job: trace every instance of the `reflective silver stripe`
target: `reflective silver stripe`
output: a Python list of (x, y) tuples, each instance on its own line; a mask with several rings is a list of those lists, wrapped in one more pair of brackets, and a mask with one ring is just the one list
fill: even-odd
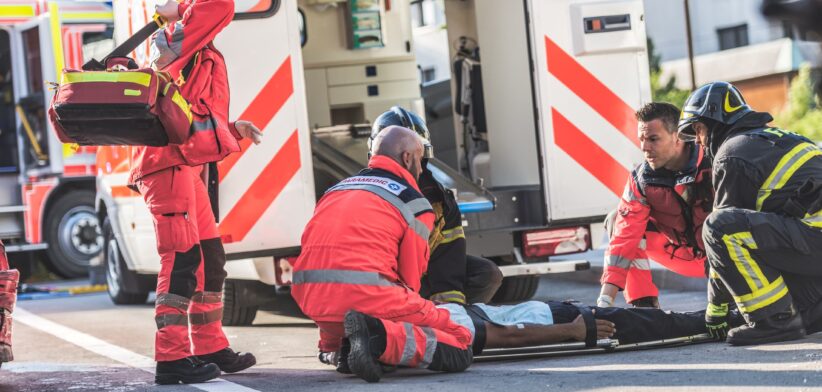
[(337, 283), (363, 285), (382, 286), (395, 286), (395, 284), (375, 272), (326, 269), (328, 270), (306, 270), (294, 272), (292, 284), (319, 283)]
[(214, 127), (212, 122), (210, 118), (209, 118), (204, 121), (196, 121), (196, 120), (192, 122), (192, 127), (193, 131), (197, 132), (202, 131), (213, 131)]
[(631, 264), (631, 260), (627, 258), (617, 255), (608, 255), (607, 265), (623, 269), (628, 269)]
[(220, 321), (223, 315), (223, 308), (221, 307), (207, 312), (201, 313), (193, 313), (189, 314), (189, 320), (192, 325), (202, 325), (209, 324), (213, 322)]
[(416, 342), (412, 325), (408, 323), (403, 323), (405, 328), (406, 338), (405, 344), (400, 361), (399, 361), (398, 365), (407, 366), (411, 366), (411, 361), (413, 360), (416, 349)]
[(650, 263), (648, 259), (637, 259), (632, 262), (632, 267), (641, 270), (650, 270)]
[(462, 226), (461, 226), (448, 230), (446, 230), (442, 231), (443, 238), (443, 242), (449, 242), (449, 240), (453, 240), (459, 238), (463, 238), (465, 237), (464, 230)]
[(161, 329), (167, 326), (175, 325), (184, 326), (188, 327), (188, 318), (186, 314), (164, 314), (155, 316), (155, 321), (158, 329)]
[(730, 245), (729, 252), (733, 252), (733, 257), (731, 258), (737, 260), (743, 266), (754, 285), (756, 289), (762, 289), (765, 285), (759, 278), (754, 269), (751, 263), (755, 261), (748, 258), (743, 251), (742, 247), (740, 245), (740, 239), (749, 247), (756, 248), (756, 245), (752, 238), (727, 237), (725, 240), (726, 245)]
[(178, 309), (180, 310), (187, 311), (190, 301), (189, 299), (175, 294), (169, 293), (161, 293), (163, 294), (158, 294), (155, 302), (155, 306), (163, 305)]
[(175, 25), (175, 29), (172, 35), (170, 49), (174, 51), (178, 56), (182, 54), (182, 50), (184, 35), (184, 27), (182, 23), (178, 21)]
[(192, 298), (192, 301), (198, 303), (205, 303), (203, 304), (212, 303), (222, 303), (222, 292), (196, 292)]
[(427, 368), (431, 363), (433, 359), (434, 354), (436, 350), (437, 342), (436, 336), (433, 329), (428, 327), (423, 327), (422, 330), (426, 337), (426, 347), (424, 355), (422, 361), (419, 365), (420, 368)]
[(758, 295), (754, 298), (746, 301), (740, 301), (739, 297), (735, 297), (740, 306), (741, 310), (744, 312), (752, 312), (763, 307), (764, 306), (756, 306), (766, 301), (772, 303), (776, 301), (775, 297), (779, 296), (780, 298), (787, 293), (782, 291), (787, 289), (783, 279), (780, 277), (778, 282), (775, 286), (760, 291), (767, 291)]
[(430, 203), (424, 198), (415, 199), (408, 203), (404, 203), (399, 197), (384, 189), (376, 185), (364, 184), (340, 184), (329, 189), (326, 193), (341, 190), (363, 190), (371, 192), (375, 194), (396, 207), (413, 231), (421, 237), (427, 242), (430, 235), (430, 230), (424, 223), (417, 220), (416, 215), (421, 212), (427, 210), (432, 210)]

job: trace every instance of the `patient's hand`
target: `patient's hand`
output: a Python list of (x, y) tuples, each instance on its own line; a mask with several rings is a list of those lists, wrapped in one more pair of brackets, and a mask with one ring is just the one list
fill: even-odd
[[(611, 338), (616, 331), (615, 324), (609, 321), (605, 320), (596, 319), (597, 339)], [(578, 341), (585, 341), (586, 335), (586, 328), (585, 321), (580, 314), (572, 323), (574, 330), (574, 339)]]

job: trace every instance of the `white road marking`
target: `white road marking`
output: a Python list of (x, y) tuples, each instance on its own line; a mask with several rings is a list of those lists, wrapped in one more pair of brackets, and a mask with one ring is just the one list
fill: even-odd
[[(37, 330), (51, 335), (99, 355), (103, 356), (132, 367), (154, 374), (155, 368), (155, 360), (102, 340), (93, 336), (62, 325), (29, 312), (18, 306), (13, 313), (15, 320)], [(214, 392), (232, 391), (249, 392), (261, 392), (223, 379), (217, 378), (206, 383), (196, 384), (185, 384), (203, 391)]]

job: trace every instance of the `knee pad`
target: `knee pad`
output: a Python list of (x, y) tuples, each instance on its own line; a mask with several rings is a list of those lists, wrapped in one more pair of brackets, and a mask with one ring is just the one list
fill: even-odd
[(225, 268), (226, 258), (224, 248), (220, 238), (214, 238), (201, 241), (204, 266), (204, 291), (221, 292), (226, 275)]
[(174, 262), (169, 281), (169, 288), (168, 292), (174, 294), (188, 298), (192, 297), (196, 288), (196, 271), (201, 261), (201, 250), (199, 245), (194, 245), (191, 249), (186, 252), (176, 252)]

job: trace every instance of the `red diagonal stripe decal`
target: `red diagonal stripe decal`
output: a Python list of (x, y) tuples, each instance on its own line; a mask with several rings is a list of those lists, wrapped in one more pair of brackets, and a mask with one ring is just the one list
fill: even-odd
[[(293, 93), (293, 86), (290, 56), (285, 59), (278, 69), (252, 101), (245, 111), (240, 115), (239, 119), (250, 121), (263, 131)], [(240, 151), (230, 155), (220, 162), (218, 173), (221, 182), (253, 142), (247, 138), (240, 141)]]
[(273, 158), (266, 166), (245, 193), (228, 213), (219, 226), (221, 236), (230, 235), (234, 242), (242, 241), (259, 219), (301, 167), (298, 137), (298, 131), (294, 130), (292, 134)]
[(552, 107), (552, 113), (555, 143), (581, 166), (589, 172), (616, 195), (621, 195), (629, 173), (624, 167), (556, 110)]
[(637, 121), (634, 114), (634, 109), (612, 91), (549, 38), (545, 35), (546, 54), (548, 71), (604, 118), (636, 145), (640, 146), (637, 137)]

